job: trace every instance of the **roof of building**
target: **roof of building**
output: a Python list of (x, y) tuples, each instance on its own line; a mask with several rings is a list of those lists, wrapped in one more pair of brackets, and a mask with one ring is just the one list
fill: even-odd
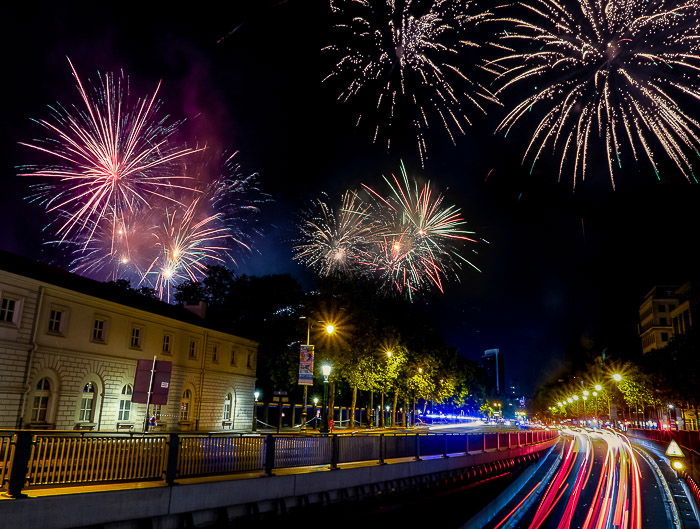
[(18, 275), (113, 302), (174, 319), (191, 324), (225, 333), (232, 334), (228, 330), (212, 326), (204, 319), (181, 306), (172, 305), (139, 293), (138, 291), (125, 289), (113, 282), (109, 283), (101, 282), (72, 273), (60, 268), (35, 261), (28, 258), (0, 250), (0, 269)]

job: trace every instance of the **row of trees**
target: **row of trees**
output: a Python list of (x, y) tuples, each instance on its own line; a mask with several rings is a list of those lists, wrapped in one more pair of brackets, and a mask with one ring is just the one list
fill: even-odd
[[(402, 406), (406, 410), (418, 404), (424, 408), (430, 403), (448, 405), (475, 412), (479, 409), (483, 392), (483, 375), (475, 364), (462, 357), (443, 340), (429, 314), (405, 301), (378, 293), (373, 285), (361, 281), (329, 278), (321, 281), (316, 290), (306, 293), (290, 275), (275, 275), (259, 277), (234, 276), (224, 267), (211, 267), (203, 281), (182, 284), (175, 298), (183, 303), (208, 302), (207, 319), (209, 324), (259, 342), (258, 383), (265, 396), (276, 390), (286, 390), (295, 402), (301, 402), (301, 389), (297, 384), (299, 345), (306, 342), (307, 329), (316, 350), (314, 392), (321, 392), (320, 365), (326, 362), (331, 364), (330, 399), (336, 395), (354, 411), (361, 391), (366, 396), (365, 405), (373, 408), (375, 394), (382, 409), (390, 402), (392, 421)], [(335, 327), (331, 335), (325, 330), (329, 323)]]
[[(607, 416), (611, 409), (619, 410), (618, 419), (625, 419), (640, 424), (649, 420), (660, 421), (665, 416), (669, 416), (669, 410), (694, 410), (690, 420), (683, 426), (694, 429), (698, 427), (697, 420), (700, 403), (700, 332), (692, 327), (687, 334), (674, 337), (665, 348), (656, 350), (624, 362), (619, 359), (612, 359), (604, 353), (582, 367), (567, 370), (553, 377), (539, 387), (535, 395), (534, 404), (539, 415), (548, 418)], [(596, 391), (596, 386), (600, 387), (601, 391)], [(579, 397), (575, 400), (571, 399), (575, 395)]]

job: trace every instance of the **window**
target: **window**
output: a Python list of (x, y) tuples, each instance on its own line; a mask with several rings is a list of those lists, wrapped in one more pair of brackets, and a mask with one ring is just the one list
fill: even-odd
[(2, 297), (0, 301), (0, 322), (14, 323), (16, 310), (17, 310), (17, 300), (12, 298)]
[(162, 352), (165, 354), (171, 354), (172, 342), (172, 336), (168, 334), (164, 334), (163, 337), (162, 348)]
[(133, 390), (132, 385), (126, 384), (122, 389), (119, 404), (118, 421), (129, 421), (132, 402), (131, 401)]
[(212, 349), (212, 362), (217, 363), (218, 363), (218, 344), (213, 344)]
[(662, 332), (661, 335), (661, 341), (663, 342), (667, 342), (668, 340), (668, 333), (664, 332)]
[(233, 398), (231, 393), (228, 393), (225, 398), (224, 405), (224, 420), (227, 421), (231, 420), (231, 416), (232, 404)]
[(95, 396), (95, 384), (91, 382), (88, 382), (83, 389), (80, 401), (79, 416), (77, 420), (87, 422), (92, 422), (94, 416)]
[(247, 367), (250, 369), (252, 369), (253, 365), (253, 354), (251, 353), (249, 353), (247, 359)]
[(189, 345), (189, 351), (188, 355), (190, 359), (196, 359), (196, 343), (194, 340), (190, 340)]
[(231, 366), (235, 366), (236, 364), (236, 354), (235, 349), (232, 348), (230, 358), (230, 364)]
[(95, 319), (93, 326), (92, 337), (93, 341), (104, 342), (105, 340), (105, 320), (101, 319)]
[(660, 325), (662, 326), (666, 326), (668, 325), (668, 321), (666, 317), (661, 317), (660, 320)]
[(132, 327), (131, 334), (130, 347), (140, 349), (141, 347), (141, 338), (142, 332), (141, 328), (137, 327)]
[(49, 378), (41, 378), (37, 384), (32, 403), (31, 416), (31, 423), (43, 423), (47, 422), (48, 405), (49, 401), (51, 385)]
[(192, 394), (190, 390), (186, 389), (183, 393), (182, 398), (180, 404), (180, 421), (189, 421), (189, 415), (191, 404)]
[(665, 312), (666, 310), (666, 309), (665, 305), (661, 304), (660, 303), (657, 307), (657, 310), (660, 312)]
[(152, 416), (155, 417), (156, 421), (160, 421), (161, 417), (162, 409), (162, 405), (158, 404), (154, 404), (156, 405), (153, 405), (153, 411)]
[(61, 333), (62, 331), (62, 325), (61, 325), (63, 317), (63, 311), (54, 309), (50, 309), (48, 329), (50, 333)]
[(668, 310), (671, 311), (673, 311), (676, 307), (676, 306), (672, 304), (668, 306)]

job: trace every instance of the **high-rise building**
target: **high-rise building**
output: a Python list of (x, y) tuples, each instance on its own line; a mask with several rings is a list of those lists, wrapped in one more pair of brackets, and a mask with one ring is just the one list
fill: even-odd
[(678, 286), (654, 286), (645, 296), (639, 310), (640, 320), (639, 332), (641, 340), (643, 353), (647, 353), (653, 350), (665, 347), (673, 335), (672, 314), (678, 309), (679, 299), (677, 294)]
[(498, 348), (485, 350), (481, 360), (482, 365), (487, 375), (487, 389), (498, 395), (505, 391), (504, 366), (503, 355)]
[(671, 319), (674, 335), (679, 335), (686, 334), (692, 325), (699, 309), (700, 301), (700, 290), (697, 283), (693, 282), (686, 282), (676, 290), (676, 295), (678, 300), (678, 304), (671, 312)]

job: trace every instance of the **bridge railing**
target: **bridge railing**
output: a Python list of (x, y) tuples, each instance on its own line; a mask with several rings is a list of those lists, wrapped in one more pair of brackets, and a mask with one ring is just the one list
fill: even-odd
[(11, 497), (19, 497), (26, 488), (84, 485), (115, 482), (164, 481), (171, 485), (176, 479), (248, 472), (272, 474), (275, 469), (310, 466), (329, 466), (333, 469), (342, 463), (374, 461), (382, 463), (389, 459), (412, 458), (418, 460), (424, 457), (496, 451), (549, 441), (559, 434), (554, 430), (502, 433), (460, 434), (390, 434), (368, 433), (352, 435), (263, 435), (174, 433), (168, 434), (107, 433), (103, 432), (74, 432), (17, 430), (0, 432), (0, 485)]

